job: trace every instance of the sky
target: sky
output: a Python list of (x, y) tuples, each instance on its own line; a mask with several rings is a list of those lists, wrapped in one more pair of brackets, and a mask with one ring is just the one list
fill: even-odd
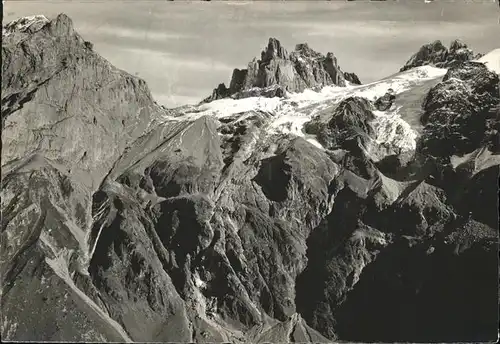
[(145, 79), (158, 103), (169, 107), (198, 102), (210, 94), (219, 83), (225, 82), (228, 86), (233, 68), (244, 68), (253, 57), (259, 57), (270, 36), (279, 39), (289, 51), (298, 43), (308, 43), (310, 47), (322, 53), (333, 52), (342, 70), (356, 73), (364, 84), (395, 74), (422, 45), (438, 39), (448, 46), (453, 39), (461, 39), (476, 52), (486, 53), (500, 46), (500, 10), (496, 0), (437, 0), (427, 4), (422, 0), (392, 0), (381, 2), (351, 1), (210, 1), (125, 1), (109, 0), (47, 1), (7, 0), (4, 4), (4, 23), (26, 15), (43, 14), (51, 18), (62, 12), (72, 18), (75, 28), (85, 39), (94, 43), (94, 49), (117, 67)]

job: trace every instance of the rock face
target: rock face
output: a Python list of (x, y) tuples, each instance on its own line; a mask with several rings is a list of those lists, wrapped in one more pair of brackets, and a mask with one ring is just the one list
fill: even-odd
[(307, 88), (320, 88), (327, 85), (345, 86), (346, 79), (354, 84), (362, 84), (354, 73), (345, 73), (340, 70), (335, 56), (330, 52), (325, 56), (313, 50), (305, 43), (296, 45), (295, 50), (289, 53), (276, 38), (270, 38), (267, 46), (261, 53), (261, 58), (250, 61), (246, 69), (234, 69), (229, 88), (221, 83), (205, 101), (210, 101), (231, 96), (237, 99), (252, 96), (272, 97), (285, 95), (285, 91), (292, 92), (300, 92)]
[(2, 39), (2, 141), (10, 143), (2, 147), (3, 164), (10, 162), (20, 163), (32, 154), (40, 154), (64, 164), (71, 174), (83, 178), (92, 189), (98, 186), (116, 158), (121, 154), (128, 144), (141, 135), (160, 112), (160, 108), (154, 102), (144, 81), (116, 69), (89, 48), (89, 44), (73, 31), (72, 21), (67, 16), (62, 15), (51, 21), (40, 15), (7, 25)]
[(378, 111), (386, 111), (391, 108), (393, 104), (396, 97), (394, 94), (394, 90), (390, 89), (389, 89), (387, 93), (383, 96), (377, 99), (374, 104)]
[(449, 48), (446, 48), (441, 41), (437, 40), (436, 41), (422, 46), (418, 52), (411, 57), (401, 69), (400, 71), (404, 71), (416, 67), (426, 65), (434, 65), (440, 68), (449, 68), (459, 63), (476, 59), (482, 56), (482, 54), (476, 54), (464, 43), (458, 40), (451, 41)]
[[(2, 338), (15, 341), (220, 342), (250, 343), (355, 341), (362, 342), (452, 342), (493, 340), (497, 337), (498, 275), (497, 179), (500, 163), (498, 144), (499, 117), (498, 76), (474, 61), (455, 65), (423, 97), (422, 131), (415, 148), (398, 153), (396, 141), (380, 142), (380, 127), (401, 125), (392, 117), (391, 96), (404, 99), (380, 85), (375, 102), (364, 97), (368, 88), (347, 88), (344, 95), (292, 105), (303, 100), (265, 98), (272, 93), (343, 82), (344, 78), (332, 56), (322, 57), (302, 44), (289, 54), (273, 39), (254, 69), (236, 72), (230, 87), (238, 93), (229, 109), (227, 99), (168, 111), (154, 102), (144, 82), (108, 64), (75, 32), (67, 15), (50, 20), (41, 17), (25, 18), (6, 27), (2, 42), (2, 230), (1, 234)], [(287, 118), (304, 123), (304, 132), (275, 129)], [(299, 58), (310, 58), (317, 71), (298, 69)], [(374, 152), (391, 145), (393, 154), (374, 160)], [(253, 108), (248, 110), (247, 96), (263, 95)]]
[(326, 148), (331, 150), (340, 149), (351, 149), (359, 143), (363, 143), (368, 139), (373, 136), (373, 129), (368, 123), (374, 119), (373, 111), (374, 107), (369, 101), (364, 98), (353, 97), (344, 100), (336, 107), (333, 113), (325, 119), (318, 117), (307, 123), (305, 127), (306, 132), (317, 136), (319, 142)]
[(499, 82), (498, 75), (488, 70), (484, 64), (475, 62), (466, 62), (449, 69), (442, 82), (431, 89), (426, 98), (423, 105), (425, 112), (421, 119), (425, 127), (421, 142), (423, 153), (435, 156), (449, 156), (453, 154), (464, 154), (472, 151), (485, 141), (492, 141), (487, 144), (494, 144), (494, 138), (486, 139), (487, 131), (486, 125), (493, 126), (497, 119), (497, 108), (500, 103)]
[(362, 84), (360, 80), (356, 74), (354, 73), (352, 73), (344, 72), (344, 76), (345, 80), (351, 83), (356, 85), (360, 85)]

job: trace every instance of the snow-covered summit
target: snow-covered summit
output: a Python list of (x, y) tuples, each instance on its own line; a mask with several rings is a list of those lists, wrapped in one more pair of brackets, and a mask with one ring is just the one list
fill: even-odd
[(32, 16), (28, 16), (20, 18), (6, 24), (3, 28), (3, 35), (7, 35), (11, 34), (16, 31), (20, 32), (24, 32), (28, 30), (32, 32), (37, 31), (51, 21), (43, 15), (34, 15)]

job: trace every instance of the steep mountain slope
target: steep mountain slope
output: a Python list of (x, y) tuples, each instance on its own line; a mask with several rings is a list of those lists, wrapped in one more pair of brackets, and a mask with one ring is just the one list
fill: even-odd
[[(145, 133), (161, 110), (153, 101), (144, 81), (118, 70), (91, 50), (91, 45), (74, 32), (71, 20), (64, 14), (51, 21), (42, 16), (27, 18), (8, 24), (3, 30), (2, 49), (2, 260), (1, 266), (2, 284), (2, 337), (23, 340), (99, 340), (103, 339), (123, 341), (129, 336), (108, 314), (90, 280), (87, 270), (92, 253), (92, 245), (89, 236), (93, 221), (91, 216), (92, 196), (116, 160), (132, 142)], [(90, 287), (77, 286), (81, 282)]]
[[(498, 298), (498, 242), (496, 185), (499, 169), (499, 75), (488, 69), (498, 55), (488, 54), (487, 63), (464, 61), (448, 69), (422, 65), (367, 85), (345, 83), (345, 74), (337, 68), (334, 75), (326, 68), (337, 64), (301, 45), (290, 54), (273, 38), (255, 68), (233, 73), (233, 85), (196, 106), (186, 106), (166, 111), (155, 103), (143, 81), (117, 69), (100, 57), (73, 29), (70, 19), (62, 14), (51, 21), (43, 17), (25, 18), (4, 27), (2, 47), (2, 244), (1, 260), (2, 292), (2, 338), (10, 340), (52, 340), (202, 342), (457, 341), (487, 341), (496, 338)], [(284, 66), (292, 66), (291, 73), (282, 73)]]

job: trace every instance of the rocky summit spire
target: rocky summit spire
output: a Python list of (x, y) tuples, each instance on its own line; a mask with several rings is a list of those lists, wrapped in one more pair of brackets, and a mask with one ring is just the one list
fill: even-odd
[(307, 43), (297, 44), (293, 52), (288, 52), (276, 38), (270, 38), (267, 46), (261, 53), (260, 60), (254, 59), (250, 61), (246, 69), (234, 69), (229, 88), (221, 83), (205, 101), (210, 101), (226, 97), (241, 98), (257, 95), (271, 97), (284, 95), (285, 91), (292, 92), (300, 92), (308, 88), (319, 88), (329, 85), (346, 86), (346, 80), (352, 83), (360, 84), (359, 78), (353, 73), (346, 73), (342, 72), (333, 53), (329, 52), (326, 56), (310, 48)]
[(270, 61), (275, 58), (286, 59), (290, 58), (287, 51), (276, 38), (270, 38), (268, 44), (267, 48), (261, 53), (261, 58), (262, 62), (265, 62)]
[(431, 43), (423, 45), (418, 52), (413, 55), (400, 70), (401, 72), (415, 67), (426, 65), (434, 65), (440, 68), (449, 68), (457, 63), (476, 59), (482, 56), (481, 54), (475, 54), (466, 44), (459, 40), (452, 41), (449, 48), (445, 47), (439, 39)]

